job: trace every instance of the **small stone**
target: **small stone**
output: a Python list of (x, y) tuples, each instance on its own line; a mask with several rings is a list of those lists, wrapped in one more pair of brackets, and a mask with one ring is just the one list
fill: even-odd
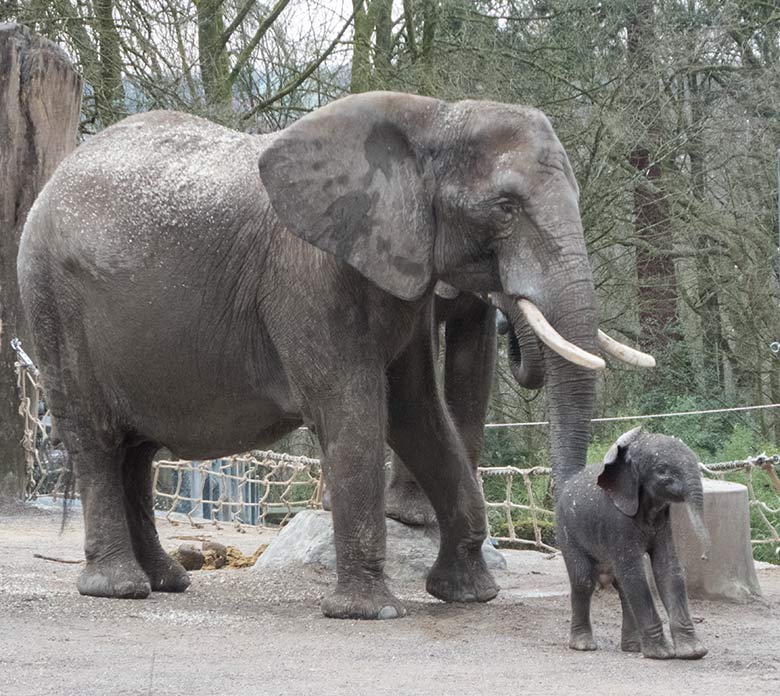
[(170, 556), (176, 560), (188, 571), (199, 570), (203, 567), (205, 559), (203, 553), (197, 547), (192, 544), (184, 543), (169, 553)]

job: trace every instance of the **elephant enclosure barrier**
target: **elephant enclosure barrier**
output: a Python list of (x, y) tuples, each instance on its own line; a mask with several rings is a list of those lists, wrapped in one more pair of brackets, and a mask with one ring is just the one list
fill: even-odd
[[(254, 451), (217, 460), (199, 461), (161, 459), (154, 463), (154, 487), (157, 509), (173, 521), (187, 521), (194, 526), (230, 524), (246, 529), (283, 526), (297, 511), (322, 507), (323, 478), (319, 459), (269, 451)], [(549, 489), (550, 468), (544, 467), (524, 468), (505, 466), (478, 468), (486, 501), (491, 537), (501, 544), (555, 552), (553, 533), (554, 514)], [(17, 353), (16, 370), (20, 401), (19, 412), (24, 420), (23, 446), (27, 470), (27, 498), (33, 499), (44, 494), (61, 498), (68, 469), (67, 456), (49, 440), (50, 420), (44, 405), (36, 367), (15, 338), (11, 345)], [(704, 476), (723, 479), (730, 473), (742, 472), (741, 482), (747, 486), (751, 513), (751, 541), (754, 546), (775, 546), (775, 555), (780, 554), (780, 455), (761, 455), (742, 460), (699, 465)], [(776, 492), (777, 507), (770, 506), (756, 494), (759, 485), (768, 487)]]

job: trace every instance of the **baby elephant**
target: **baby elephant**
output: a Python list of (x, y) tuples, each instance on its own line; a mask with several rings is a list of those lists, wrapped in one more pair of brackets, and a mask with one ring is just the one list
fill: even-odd
[[(710, 541), (702, 520), (703, 496), (697, 456), (682, 442), (672, 437), (644, 432), (636, 428), (621, 436), (606, 454), (602, 469), (591, 467), (578, 471), (560, 484), (556, 504), (558, 545), (562, 551), (570, 579), (572, 612), (570, 647), (579, 650), (596, 650), (590, 620), (590, 604), (598, 574), (612, 575), (621, 600), (623, 617), (621, 646), (624, 651), (641, 651), (645, 657), (660, 659), (699, 659), (708, 652), (697, 637), (689, 614), (684, 577), (674, 549), (669, 508), (671, 502), (686, 502), (690, 518), (706, 552)], [(673, 646), (667, 640), (648, 585), (643, 558), (645, 551), (650, 555), (656, 585), (669, 617)]]

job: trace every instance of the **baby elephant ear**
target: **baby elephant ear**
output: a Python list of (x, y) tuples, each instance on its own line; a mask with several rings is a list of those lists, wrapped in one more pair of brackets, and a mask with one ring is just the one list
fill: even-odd
[(637, 514), (639, 502), (639, 480), (629, 454), (629, 447), (639, 434), (642, 428), (638, 427), (621, 435), (606, 453), (603, 463), (603, 468), (597, 479), (599, 485), (607, 494), (618, 509), (625, 514), (632, 517)]
[(426, 157), (415, 145), (422, 124), (438, 101), (419, 97), (370, 93), (338, 100), (307, 115), (275, 136), (259, 158), (260, 175), (274, 212), (289, 231), (348, 263), (384, 290), (403, 300), (417, 299), (428, 289), (432, 277), (434, 228), (432, 175)]

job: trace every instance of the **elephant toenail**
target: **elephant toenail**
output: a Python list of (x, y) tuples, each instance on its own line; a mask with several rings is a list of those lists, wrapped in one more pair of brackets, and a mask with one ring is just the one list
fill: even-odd
[(396, 608), (388, 605), (382, 608), (379, 613), (378, 616), (379, 619), (391, 619), (396, 618), (399, 616), (398, 612)]

